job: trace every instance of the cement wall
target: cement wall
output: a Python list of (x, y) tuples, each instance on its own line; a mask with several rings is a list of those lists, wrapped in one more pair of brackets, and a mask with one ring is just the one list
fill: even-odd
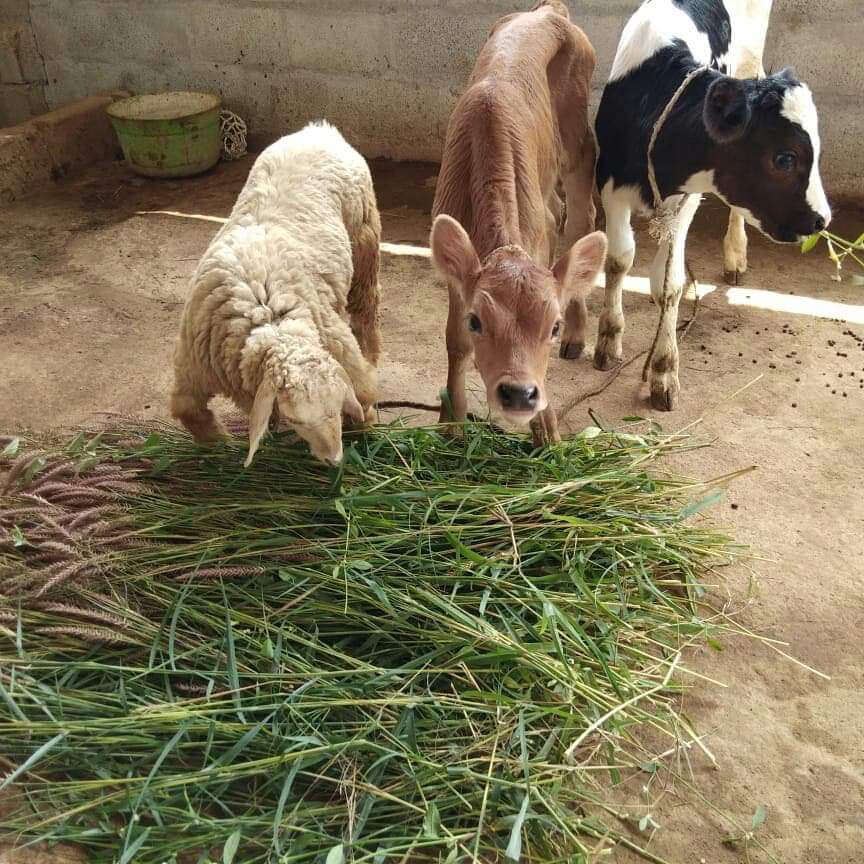
[(30, 18), (30, 0), (0, 0), (0, 127), (16, 125), (47, 110), (44, 89), (46, 78), (45, 67), (36, 42)]
[[(366, 155), (416, 159), (438, 158), (447, 117), (492, 22), (500, 15), (531, 5), (531, 0), (0, 0), (0, 5), (28, 5), (34, 35), (48, 70), (45, 94), (49, 107), (58, 107), (83, 96), (109, 92), (119, 87), (137, 92), (174, 88), (198, 88), (219, 91), (228, 106), (247, 118), (256, 134), (267, 139), (323, 116), (337, 124)], [(864, 32), (861, 0), (776, 0), (765, 62), (775, 68), (792, 63), (817, 94), (825, 144), (824, 173), (830, 191), (864, 196), (864, 108), (864, 65), (859, 61)], [(620, 30), (638, 0), (570, 0), (572, 15), (593, 41), (600, 60), (595, 82), (594, 106), (610, 67)]]

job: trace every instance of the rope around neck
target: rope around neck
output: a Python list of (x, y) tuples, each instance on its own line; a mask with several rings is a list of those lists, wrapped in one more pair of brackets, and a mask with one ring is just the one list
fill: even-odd
[(661, 131), (680, 98), (691, 82), (699, 75), (708, 70), (709, 66), (700, 66), (690, 72), (685, 78), (666, 106), (654, 125), (647, 152), (647, 159), (648, 177), (653, 197), (654, 213), (649, 230), (652, 237), (659, 242), (666, 240), (671, 240), (675, 232), (675, 221), (684, 203), (683, 197), (674, 208), (667, 208), (661, 195), (657, 181), (653, 157), (654, 147)]

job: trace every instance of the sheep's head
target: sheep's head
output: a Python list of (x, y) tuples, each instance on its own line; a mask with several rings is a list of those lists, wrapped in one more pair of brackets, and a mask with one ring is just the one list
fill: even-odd
[(268, 371), (257, 391), (249, 420), (249, 452), (245, 465), (249, 465), (267, 429), (274, 405), (278, 405), (280, 416), (309, 445), (312, 455), (318, 460), (331, 465), (340, 464), (343, 455), (342, 440), (342, 420), (343, 414), (361, 423), (365, 420), (364, 411), (357, 399), (348, 375), (334, 359), (328, 357), (314, 364), (309, 364), (289, 376)]

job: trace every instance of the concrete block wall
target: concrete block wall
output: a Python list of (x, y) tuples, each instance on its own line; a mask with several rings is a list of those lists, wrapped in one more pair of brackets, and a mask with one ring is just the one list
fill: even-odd
[[(185, 88), (213, 90), (222, 94), (226, 105), (247, 118), (256, 137), (265, 141), (321, 116), (337, 124), (366, 155), (408, 159), (438, 159), (448, 116), (493, 21), (501, 15), (533, 5), (533, 0), (0, 0), (0, 5), (26, 6), (46, 70), (45, 97), (51, 108), (91, 94), (107, 93), (119, 87), (137, 92)], [(864, 197), (864, 109), (864, 67), (859, 60), (864, 34), (861, 0), (775, 0), (766, 61), (775, 68), (792, 63), (817, 94), (825, 144), (824, 172), (829, 190)], [(593, 41), (600, 60), (595, 81), (594, 106), (610, 68), (620, 31), (639, 0), (569, 0), (572, 15)]]
[(46, 78), (45, 67), (35, 37), (30, 18), (30, 0), (0, 0), (0, 127), (15, 125), (47, 110), (44, 89)]

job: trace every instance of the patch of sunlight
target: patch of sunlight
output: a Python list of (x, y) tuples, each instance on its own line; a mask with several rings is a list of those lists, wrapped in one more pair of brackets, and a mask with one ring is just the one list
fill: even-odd
[(387, 254), (398, 256), (411, 256), (416, 257), (431, 258), (431, 250), (427, 247), (409, 244), (381, 242), (380, 247), (381, 251)]
[(150, 210), (146, 211), (137, 211), (135, 215), (164, 215), (181, 218), (213, 222), (221, 224), (227, 223), (227, 218), (200, 214), (194, 214), (165, 210)]
[[(726, 291), (727, 302), (733, 306), (750, 306), (770, 311), (846, 321), (850, 323), (864, 324), (864, 306), (846, 304), (839, 302), (779, 293), (755, 288), (731, 288)], [(394, 243), (382, 242), (380, 248), (383, 253), (396, 256), (409, 256), (429, 259), (431, 255), (429, 247), (404, 243)], [(173, 211), (155, 210), (151, 211), (138, 211), (137, 215), (162, 215), (221, 223), (225, 222), (226, 218)], [(650, 281), (647, 277), (627, 276), (624, 281), (624, 290), (641, 295), (650, 296)], [(699, 282), (695, 287), (695, 291), (701, 299), (717, 290), (717, 285)], [(694, 288), (689, 286), (684, 299), (694, 299)], [(605, 286), (605, 274), (600, 274), (597, 281), (599, 287)]]
[(732, 306), (743, 305), (778, 312), (846, 321), (850, 323), (864, 324), (864, 306), (847, 304), (835, 301), (824, 300), (796, 295), (782, 294), (759, 289), (732, 288), (727, 291), (727, 301)]
[[(650, 281), (648, 277), (626, 276), (624, 282), (623, 289), (626, 291), (646, 296), (650, 296)], [(695, 288), (695, 292), (693, 286), (689, 286), (684, 295), (684, 299), (694, 299), (694, 293), (701, 299), (717, 290), (717, 286), (709, 283), (698, 282)], [(605, 273), (598, 276), (597, 286), (601, 287), (605, 287)]]

